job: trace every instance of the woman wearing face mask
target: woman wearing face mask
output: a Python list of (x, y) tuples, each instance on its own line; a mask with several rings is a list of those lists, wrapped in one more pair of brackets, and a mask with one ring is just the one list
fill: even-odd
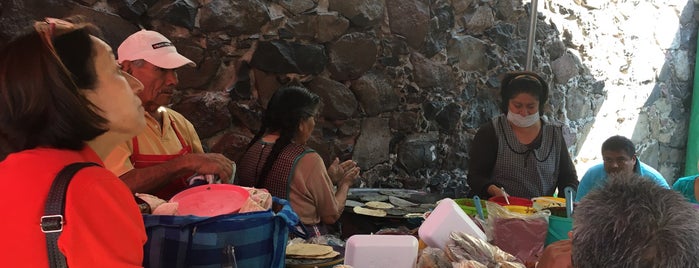
[(484, 198), (504, 195), (503, 188), (509, 195), (527, 198), (553, 195), (557, 187), (561, 194), (566, 186), (577, 187), (578, 183), (576, 172), (562, 135), (561, 126), (548, 122), (540, 117), (548, 97), (548, 86), (545, 80), (534, 72), (513, 72), (505, 75), (501, 83), (501, 108), (504, 114), (498, 116), (480, 127), (471, 144), (469, 155), (469, 165), (468, 182), (474, 194)]

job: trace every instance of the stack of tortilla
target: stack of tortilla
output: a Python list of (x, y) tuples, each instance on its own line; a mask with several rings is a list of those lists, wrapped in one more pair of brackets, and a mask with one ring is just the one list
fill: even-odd
[(328, 259), (336, 257), (341, 254), (334, 250), (331, 246), (315, 244), (301, 243), (294, 243), (288, 245), (286, 249), (286, 257), (293, 259)]
[(392, 196), (387, 197), (387, 199), (390, 203), (378, 201), (369, 201), (364, 203), (351, 200), (347, 200), (345, 205), (348, 206), (353, 207), (353, 212), (357, 214), (366, 215), (376, 217), (385, 217), (388, 215), (402, 217), (420, 217), (432, 207), (433, 209), (434, 204), (416, 204), (400, 198)]

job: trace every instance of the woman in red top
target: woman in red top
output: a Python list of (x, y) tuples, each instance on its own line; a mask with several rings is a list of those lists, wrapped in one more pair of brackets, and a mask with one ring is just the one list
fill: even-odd
[[(48, 267), (46, 239), (39, 224), (50, 187), (58, 171), (67, 165), (76, 162), (94, 162), (102, 166), (102, 160), (116, 145), (129, 139), (145, 128), (144, 111), (135, 93), (144, 87), (136, 79), (120, 71), (109, 45), (95, 36), (100, 36), (94, 26), (82, 23), (75, 24), (55, 19), (49, 19), (34, 24), (34, 30), (18, 37), (6, 45), (0, 52), (0, 165), (0, 201), (4, 208), (0, 228), (6, 232), (0, 244), (0, 267)], [(73, 178), (66, 193), (63, 230), (58, 239), (58, 248), (66, 258), (69, 267), (140, 267), (143, 259), (142, 247), (147, 239), (140, 214), (131, 192), (119, 178), (101, 166), (83, 168)]]

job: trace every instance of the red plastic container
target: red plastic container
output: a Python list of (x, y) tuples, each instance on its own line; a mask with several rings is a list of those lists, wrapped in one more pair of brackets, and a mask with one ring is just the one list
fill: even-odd
[(508, 201), (509, 199), (510, 204), (507, 203), (504, 197), (500, 196), (496, 196), (488, 199), (489, 201), (494, 202), (502, 206), (513, 205), (523, 206), (527, 207), (531, 207), (533, 206), (533, 202), (531, 200), (523, 198), (511, 196), (508, 196)]

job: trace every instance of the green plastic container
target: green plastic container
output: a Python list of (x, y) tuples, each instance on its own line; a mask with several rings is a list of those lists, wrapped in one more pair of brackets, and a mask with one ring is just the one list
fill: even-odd
[[(470, 198), (463, 198), (461, 199), (454, 199), (454, 200), (464, 212), (468, 215), (473, 217), (477, 217), (477, 211), (475, 205), (474, 200)], [(481, 201), (481, 205), (484, 216), (485, 217), (487, 218), (487, 214), (486, 203), (488, 201), (482, 200)]]
[(545, 241), (545, 245), (548, 245), (554, 242), (561, 240), (569, 239), (568, 232), (572, 230), (573, 219), (571, 218), (556, 216), (552, 214), (549, 218), (549, 226), (547, 232), (547, 236)]

